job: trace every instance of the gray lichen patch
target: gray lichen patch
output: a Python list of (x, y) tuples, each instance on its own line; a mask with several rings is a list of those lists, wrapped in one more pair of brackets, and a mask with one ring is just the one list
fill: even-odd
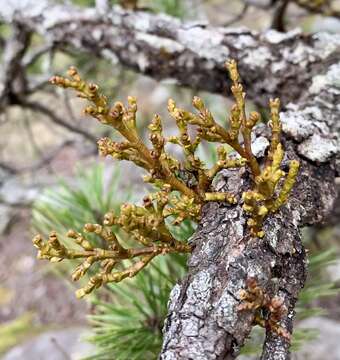
[(292, 39), (301, 34), (301, 30), (299, 29), (295, 29), (290, 31), (286, 33), (279, 32), (275, 30), (270, 29), (265, 32), (262, 36), (263, 39), (272, 44), (278, 44), (285, 41)]
[[(47, 29), (52, 28), (56, 26), (62, 22), (66, 23), (70, 23), (74, 22), (78, 20), (86, 22), (98, 18), (98, 15), (95, 8), (86, 8), (83, 13), (79, 14), (76, 8), (67, 8), (61, 5), (57, 5), (53, 6), (47, 1), (48, 5), (47, 6), (48, 16), (43, 17), (43, 21), (40, 22), (41, 18), (42, 17), (38, 16), (42, 14), (37, 14), (37, 18), (39, 17), (38, 23), (40, 23), (42, 28)], [(36, 1), (37, 5), (41, 1)]]
[(284, 60), (297, 65), (302, 68), (305, 68), (306, 65), (311, 62), (314, 62), (316, 58), (312, 48), (303, 43), (299, 43), (294, 47), (296, 48), (284, 48), (281, 52), (282, 56)]
[(169, 53), (181, 52), (185, 49), (183, 45), (173, 40), (165, 38), (161, 38), (157, 36), (151, 34), (141, 33), (137, 33), (136, 36), (136, 40), (143, 41), (144, 41), (149, 44), (151, 44), (154, 48), (165, 51)]
[[(152, 18), (146, 14), (142, 14), (142, 16), (138, 16), (132, 12), (133, 13), (129, 13), (129, 16), (121, 17), (111, 16), (111, 20), (114, 25), (121, 26), (125, 24), (128, 26), (132, 27), (136, 30), (142, 32), (147, 32), (151, 26), (151, 22)], [(115, 8), (114, 6), (115, 13), (120, 14), (125, 14), (126, 12), (122, 7), (116, 6)]]
[(263, 136), (259, 136), (261, 137), (257, 137), (252, 143), (252, 150), (253, 154), (257, 157), (263, 157), (265, 154), (265, 152), (269, 146), (270, 145), (268, 139)]
[(266, 234), (265, 237), (268, 242), (269, 245), (275, 250), (276, 250), (278, 246), (278, 242), (280, 238), (279, 235), (280, 227), (281, 225), (277, 222), (273, 222), (270, 227), (265, 227)]
[(230, 52), (228, 47), (221, 44), (224, 38), (222, 34), (215, 30), (209, 30), (203, 29), (199, 27), (194, 27), (189, 29), (180, 29), (178, 32), (178, 38), (180, 43), (181, 43), (189, 49), (197, 54), (201, 57), (207, 59), (213, 59), (215, 62), (224, 63), (229, 56)]
[(296, 107), (292, 105), (289, 110), (280, 114), (282, 125), (283, 132), (295, 140), (299, 142), (306, 139), (314, 133), (314, 127), (311, 114), (312, 115), (310, 111), (306, 111), (306, 109), (299, 111)]
[(204, 245), (203, 249), (202, 249), (205, 254), (206, 254), (207, 258), (207, 259), (212, 260), (219, 254), (220, 249), (220, 245), (223, 240), (222, 235), (220, 235), (216, 237), (218, 238), (214, 238), (208, 239), (208, 240)]
[[(186, 292), (187, 300), (184, 305), (182, 309), (184, 312), (189, 310), (194, 312), (197, 316), (203, 316), (204, 311), (208, 310), (212, 286), (212, 277), (209, 271), (203, 270), (195, 274)], [(194, 310), (191, 306), (195, 305)], [(192, 300), (195, 300), (194, 304), (193, 305)]]
[(169, 312), (173, 311), (174, 309), (173, 305), (176, 304), (176, 303), (179, 298), (181, 290), (181, 286), (178, 284), (176, 284), (171, 291), (169, 298), (168, 304), (168, 308)]
[(326, 74), (323, 74), (317, 75), (312, 79), (312, 83), (308, 91), (312, 94), (318, 94), (325, 89), (336, 94), (340, 94), (340, 62), (337, 63), (332, 65), (331, 65), (328, 70)]
[(268, 48), (263, 46), (264, 47), (260, 47), (248, 50), (246, 56), (245, 55), (244, 61), (251, 69), (262, 68), (268, 65), (273, 56), (272, 55)]
[(183, 319), (182, 322), (182, 331), (184, 336), (190, 337), (194, 337), (198, 336), (199, 332), (200, 325), (200, 321), (198, 318), (194, 317), (193, 319)]
[[(234, 43), (234, 47), (239, 50), (243, 50), (247, 48), (254, 48), (258, 46), (258, 44), (253, 35), (245, 34), (243, 34), (241, 33), (238, 38), (237, 42)], [(231, 39), (230, 40), (230, 41), (234, 40), (231, 38), (235, 35), (233, 34), (228, 37), (228, 33), (226, 33), (226, 37)]]
[(315, 40), (315, 44), (314, 45), (316, 52), (320, 58), (325, 59), (330, 55), (336, 51), (338, 51), (340, 47), (340, 37), (338, 36), (334, 36), (334, 34), (324, 32), (322, 33), (318, 33), (312, 36)]
[(11, 22), (14, 17), (15, 17), (16, 13), (18, 14), (22, 12), (30, 16), (35, 17), (44, 12), (48, 6), (48, 1), (44, 0), (39, 1), (33, 0), (10, 0), (12, 1), (1, 2), (1, 16), (6, 20)]
[(231, 332), (237, 321), (237, 311), (234, 310), (239, 304), (240, 302), (236, 300), (232, 294), (227, 291), (225, 291), (219, 299), (215, 306), (214, 316), (218, 325), (226, 331)]
[(298, 146), (298, 153), (308, 159), (315, 162), (322, 163), (329, 161), (338, 151), (337, 145), (335, 141), (321, 136), (318, 134), (313, 134), (312, 136)]

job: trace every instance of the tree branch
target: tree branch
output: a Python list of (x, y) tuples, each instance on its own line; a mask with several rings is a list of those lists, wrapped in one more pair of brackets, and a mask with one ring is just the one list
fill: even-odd
[(0, 168), (2, 168), (7, 171), (12, 175), (15, 175), (24, 173), (29, 172), (33, 172), (46, 166), (51, 163), (51, 161), (59, 155), (59, 154), (64, 148), (73, 144), (73, 140), (65, 140), (60, 144), (46, 154), (45, 154), (38, 160), (32, 164), (27, 165), (19, 168), (15, 167), (13, 167), (5, 163), (0, 163)]
[(250, 98), (263, 107), (270, 97), (275, 97), (280, 94), (283, 105), (302, 96), (301, 89), (310, 85), (311, 77), (319, 72), (325, 60), (339, 50), (339, 41), (337, 35), (304, 35), (297, 31), (282, 34), (271, 30), (263, 33), (259, 33), (245, 29), (214, 28), (205, 24), (182, 23), (177, 19), (165, 15), (153, 14), (140, 11), (134, 12), (115, 6), (104, 18), (94, 9), (84, 9), (69, 5), (54, 5), (45, 0), (37, 2), (33, 0), (29, 7), (20, 8), (20, 2), (13, 2), (0, 10), (0, 16), (8, 22), (15, 20), (28, 25), (32, 31), (37, 32), (56, 48), (62, 49), (71, 48), (93, 55), (110, 59), (115, 63), (118, 59), (123, 65), (159, 80), (174, 79), (179, 84), (198, 89), (225, 94), (229, 87), (224, 67), (225, 60), (232, 57), (237, 60)]
[(271, 27), (276, 30), (282, 32), (286, 31), (285, 30), (285, 14), (287, 10), (290, 0), (279, 0), (275, 6)]
[(80, 134), (86, 139), (95, 144), (97, 143), (97, 138), (93, 135), (82, 129), (78, 126), (75, 126), (60, 117), (53, 111), (41, 103), (33, 101), (20, 100), (19, 105), (30, 110), (42, 113), (44, 115), (50, 120), (56, 124), (65, 128), (69, 130), (74, 133)]
[(0, 73), (0, 109), (1, 109), (10, 104), (16, 102), (17, 93), (24, 93), (27, 88), (27, 83), (25, 74), (21, 65), (22, 60), (29, 46), (31, 37), (31, 33), (27, 26), (23, 23), (12, 22), (12, 35), (5, 44), (2, 60), (2, 67)]

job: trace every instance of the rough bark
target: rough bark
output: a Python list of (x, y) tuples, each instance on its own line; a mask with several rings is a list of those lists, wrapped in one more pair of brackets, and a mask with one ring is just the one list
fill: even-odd
[[(340, 36), (326, 34), (304, 35), (297, 31), (284, 34), (273, 31), (258, 33), (245, 29), (212, 28), (206, 24), (184, 23), (167, 16), (128, 11), (116, 7), (104, 14), (93, 9), (80, 9), (75, 7), (50, 5), (47, 1), (26, 0), (7, 3), (0, 10), (1, 18), (19, 25), (26, 24), (28, 32), (37, 32), (45, 38), (47, 48), (76, 49), (94, 55), (120, 61), (124, 65), (158, 79), (173, 79), (180, 84), (203, 90), (227, 94), (228, 85), (223, 64), (226, 59), (232, 57), (238, 60), (249, 98), (261, 106), (267, 103), (269, 97), (279, 96), (284, 104), (284, 111), (281, 115), (283, 124), (286, 159), (299, 159), (302, 164), (297, 183), (287, 205), (265, 222), (265, 236), (263, 240), (249, 238), (245, 215), (241, 209), (241, 201), (234, 206), (209, 202), (203, 209), (202, 220), (196, 233), (191, 240), (194, 249), (189, 261), (188, 276), (173, 289), (169, 302), (169, 311), (164, 330), (164, 344), (160, 356), (162, 360), (183, 359), (234, 359), (252, 327), (254, 312), (238, 310), (240, 290), (245, 288), (245, 280), (254, 275), (268, 295), (281, 295), (289, 311), (281, 323), (291, 332), (294, 313), (294, 306), (300, 289), (305, 282), (306, 260), (299, 230), (302, 226), (323, 222), (331, 210), (336, 195), (334, 180), (339, 173), (340, 83)], [(238, 195), (249, 186), (248, 173), (243, 170), (222, 172), (215, 185), (218, 190), (229, 190)], [(290, 359), (288, 342), (268, 329), (262, 355), (263, 360)], [(19, 91), (14, 88), (10, 92), (1, 91), (2, 103), (11, 104), (16, 97), (6, 95)], [(267, 144), (265, 131), (259, 127), (254, 144)], [(26, 88), (32, 88), (24, 71), (11, 72), (15, 78), (19, 74), (28, 84)], [(20, 96), (26, 96), (28, 92), (19, 88)], [(19, 60), (20, 70), (26, 62)]]

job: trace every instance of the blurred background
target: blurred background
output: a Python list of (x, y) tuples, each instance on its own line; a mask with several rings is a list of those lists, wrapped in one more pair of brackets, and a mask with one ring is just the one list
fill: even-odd
[[(32, 235), (38, 232), (46, 235), (53, 229), (62, 234), (70, 228), (80, 230), (85, 222), (99, 222), (106, 210), (118, 208), (125, 201), (139, 201), (146, 189), (136, 168), (126, 164), (100, 158), (97, 154), (96, 140), (105, 135), (115, 136), (110, 130), (82, 114), (83, 103), (71, 93), (51, 86), (44, 80), (36, 90), (28, 95), (26, 105), (2, 105), (0, 116), (0, 357), (5, 360), (70, 359), (156, 359), (161, 342), (161, 329), (169, 293), (172, 287), (185, 272), (185, 258), (178, 256), (170, 259), (163, 258), (137, 278), (114, 286), (110, 286), (83, 300), (76, 300), (74, 293), (79, 284), (73, 284), (70, 279), (72, 264), (52, 264), (36, 260), (36, 252), (31, 243)], [(298, 310), (298, 330), (294, 339), (295, 359), (340, 359), (340, 208), (327, 226), (304, 229), (304, 240), (309, 251), (311, 269), (307, 286), (301, 294)], [(111, 61), (70, 51), (39, 51), (44, 41), (34, 33), (29, 47), (38, 50), (28, 67), (29, 74), (38, 81), (46, 74), (65, 74), (70, 65), (75, 65), (84, 78), (100, 84), (105, 93), (113, 99), (125, 101), (127, 95), (138, 96), (138, 125), (142, 134), (155, 112), (160, 113), (165, 118), (166, 132), (170, 134), (175, 129), (166, 111), (168, 97), (173, 97), (181, 106), (188, 107), (194, 94), (201, 96), (215, 115), (225, 119), (230, 103), (223, 97), (179, 87), (170, 83), (160, 83), (126, 69), (117, 63), (113, 66)], [(298, 27), (307, 33), (322, 31), (340, 33), (340, 1), (307, 0), (291, 1), (281, 20), (271, 1), (209, 0), (156, 0), (138, 2), (137, 6), (149, 11), (165, 13), (187, 21), (205, 21), (216, 26), (247, 27), (258, 31), (272, 27), (286, 31)], [(11, 25), (3, 20), (0, 24), (0, 51), (2, 56), (6, 42), (14, 34)], [(256, 330), (244, 351), (244, 357), (253, 356), (259, 351), (258, 340), (263, 334)], [(185, 223), (179, 231), (178, 237), (186, 239), (195, 231), (191, 223)], [(93, 0), (61, 1), (57, 3), (72, 3), (80, 7), (96, 6)], [(207, 162), (214, 160), (214, 154), (209, 147), (201, 152)], [(134, 1), (120, 1), (121, 5), (128, 7), (135, 6)], [(336, 357), (329, 356), (330, 348)]]

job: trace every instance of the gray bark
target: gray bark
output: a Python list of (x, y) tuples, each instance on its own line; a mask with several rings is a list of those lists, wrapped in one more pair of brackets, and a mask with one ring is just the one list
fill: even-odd
[[(168, 16), (129, 11), (115, 7), (103, 17), (96, 9), (79, 9), (75, 7), (51, 5), (45, 1), (26, 0), (4, 5), (0, 10), (0, 15), (4, 21), (27, 25), (28, 32), (37, 32), (45, 38), (47, 48), (74, 49), (93, 55), (120, 61), (123, 65), (158, 79), (174, 79), (178, 84), (227, 95), (228, 84), (223, 62), (230, 57), (237, 59), (249, 98), (262, 107), (270, 97), (280, 97), (284, 105), (282, 115), (286, 159), (299, 159), (302, 164), (297, 183), (288, 203), (265, 223), (265, 236), (262, 240), (250, 238), (246, 225), (246, 216), (241, 209), (242, 201), (234, 206), (210, 202), (203, 209), (202, 220), (191, 242), (195, 248), (189, 260), (189, 271), (185, 279), (173, 289), (169, 302), (169, 312), (164, 328), (164, 345), (159, 359), (232, 359), (236, 357), (253, 325), (254, 311), (238, 311), (240, 289), (244, 289), (247, 277), (256, 277), (263, 289), (271, 296), (282, 296), (289, 311), (281, 324), (292, 332), (295, 302), (306, 277), (306, 259), (299, 230), (302, 226), (320, 223), (326, 220), (336, 198), (335, 177), (339, 175), (340, 163), (339, 123), (340, 115), (340, 36), (326, 34), (304, 35), (297, 31), (282, 34), (274, 31), (258, 33), (245, 29), (214, 28), (205, 24), (183, 23)], [(222, 172), (215, 184), (217, 190), (228, 190), (238, 195), (249, 186), (248, 172), (240, 170)], [(289, 342), (268, 330), (262, 353), (262, 360), (289, 359)], [(1, 92), (2, 103), (11, 104), (15, 98), (27, 96), (29, 92), (23, 87)], [(14, 72), (29, 84), (26, 88), (33, 88), (24, 71)], [(257, 131), (257, 138), (269, 136), (261, 126)], [(14, 59), (22, 70), (26, 63)], [(8, 97), (8, 93), (19, 95)]]

